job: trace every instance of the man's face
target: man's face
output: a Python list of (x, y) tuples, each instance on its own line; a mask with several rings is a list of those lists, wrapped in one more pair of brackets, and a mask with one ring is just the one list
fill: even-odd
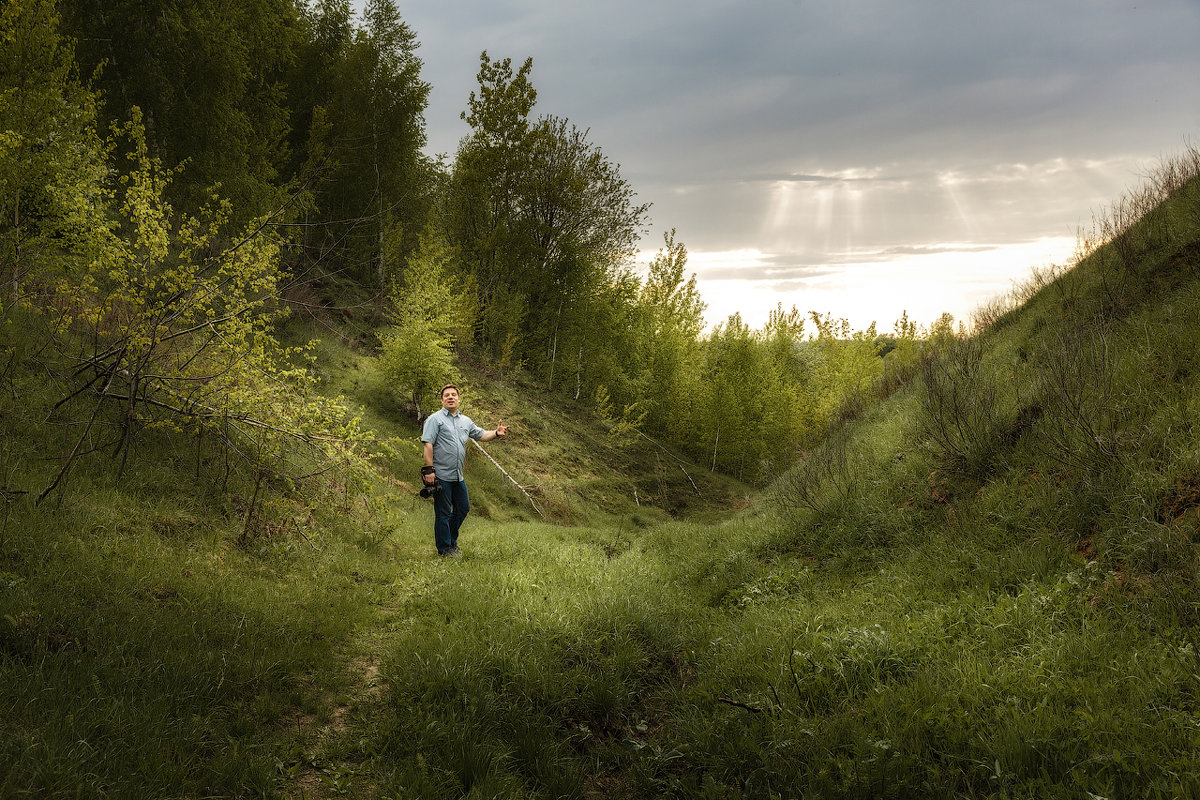
[(452, 412), (458, 409), (459, 402), (459, 394), (456, 388), (446, 388), (442, 394), (442, 404), (445, 409)]

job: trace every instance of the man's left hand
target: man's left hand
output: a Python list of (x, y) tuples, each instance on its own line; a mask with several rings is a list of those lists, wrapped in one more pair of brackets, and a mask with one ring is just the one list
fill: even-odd
[(501, 420), (498, 424), (496, 430), (496, 435), (499, 437), (505, 436), (508, 431), (508, 426), (505, 426)]

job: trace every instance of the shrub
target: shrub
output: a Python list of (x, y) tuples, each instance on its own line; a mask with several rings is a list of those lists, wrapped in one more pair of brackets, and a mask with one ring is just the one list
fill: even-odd
[(1005, 387), (983, 367), (984, 348), (980, 338), (974, 337), (951, 344), (939, 358), (930, 361), (925, 369), (923, 391), (919, 393), (918, 432), (947, 470), (964, 477), (983, 479), (995, 470), (1008, 437), (1004, 433), (1012, 429), (1015, 417), (1005, 402), (1011, 382)]

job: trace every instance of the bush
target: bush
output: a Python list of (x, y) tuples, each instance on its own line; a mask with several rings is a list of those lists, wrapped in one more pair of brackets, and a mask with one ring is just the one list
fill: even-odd
[(919, 393), (918, 432), (945, 469), (960, 476), (980, 480), (992, 474), (998, 466), (1004, 449), (1017, 420), (1008, 401), (1009, 392), (1016, 389), (1013, 380), (1003, 382), (986, 370), (983, 363), (985, 351), (981, 339), (974, 337), (952, 343), (940, 357), (930, 361), (925, 369), (923, 391)]

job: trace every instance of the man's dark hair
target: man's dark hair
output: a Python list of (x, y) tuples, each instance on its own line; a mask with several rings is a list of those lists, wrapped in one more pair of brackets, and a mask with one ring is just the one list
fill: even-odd
[(443, 386), (439, 393), (439, 397), (443, 397), (446, 390), (452, 388), (461, 395), (461, 391), (457, 385), (453, 384), (447, 384)]

